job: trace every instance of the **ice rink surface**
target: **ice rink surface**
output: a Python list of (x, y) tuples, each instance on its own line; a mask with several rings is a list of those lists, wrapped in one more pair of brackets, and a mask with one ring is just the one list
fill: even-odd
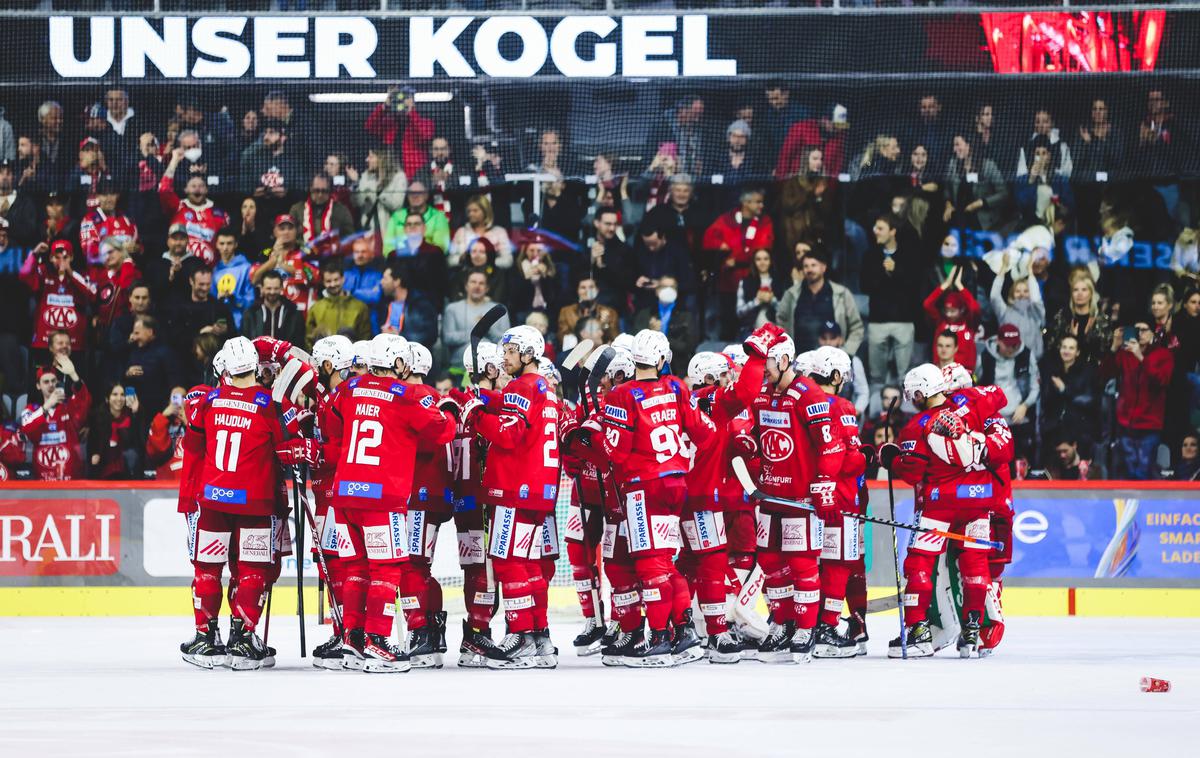
[[(1004, 643), (992, 659), (961, 661), (949, 650), (932, 660), (888, 661), (883, 655), (898, 625), (894, 616), (875, 615), (869, 657), (846, 661), (818, 661), (802, 666), (768, 666), (749, 661), (728, 667), (699, 662), (671, 670), (606, 669), (597, 658), (579, 659), (568, 646), (577, 624), (561, 620), (553, 632), (562, 652), (559, 670), (507, 672), (456, 669), (450, 655), (446, 669), (390, 675), (320, 672), (298, 658), (296, 619), (275, 617), (270, 642), (280, 650), (277, 669), (259, 672), (204, 671), (181, 662), (177, 645), (191, 633), (184, 618), (0, 618), (0, 756), (205, 756), (209, 758), (280, 756), (520, 756), (526, 758), (625, 756), (965, 756), (1169, 756), (1193, 754), (1200, 717), (1200, 620), (1037, 618), (1011, 619)], [(1138, 690), (1145, 674), (1171, 680), (1172, 692), (1148, 695)], [(326, 639), (328, 627), (309, 626), (309, 645)], [(451, 619), (451, 651), (456, 650), (459, 623)]]

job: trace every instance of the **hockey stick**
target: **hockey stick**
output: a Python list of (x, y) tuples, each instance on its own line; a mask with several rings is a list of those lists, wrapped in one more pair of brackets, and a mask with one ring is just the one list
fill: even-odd
[(306, 471), (301, 472), (293, 468), (293, 487), (294, 513), (296, 528), (296, 549), (295, 554), (297, 573), (298, 610), (300, 646), (300, 658), (306, 658), (306, 651), (305, 622), (303, 588), (303, 567), (304, 533), (302, 526), (302, 521), (300, 499), (302, 489), (306, 489)]
[[(589, 338), (579, 342), (562, 361), (564, 395), (568, 393), (579, 397), (582, 403), (585, 399), (579, 385), (580, 370), (579, 365), (582, 360), (593, 351), (594, 343)], [(588, 561), (589, 571), (595, 560), (594, 548), (590, 543), (587, 527), (589, 515), (582, 497), (583, 491), (581, 477), (573, 474), (571, 478), (579, 504), (583, 549)], [(594, 610), (599, 608), (599, 597), (593, 597)], [(603, 623), (603, 618), (601, 613), (601, 623)]]
[[(299, 501), (303, 507), (316, 548), (318, 566), (320, 575), (331, 588), (330, 576), (321, 543), (321, 537), (319, 533), (315, 514), (305, 492), (301, 492)], [(344, 627), (341, 609), (330, 591), (330, 611), (338, 634), (342, 634)], [(293, 469), (294, 482), (302, 475)]]
[[(931, 534), (976, 547), (1003, 550), (1003, 543), (999, 542), (974, 538), (963, 534), (925, 527), (887, 519), (877, 518), (851, 512), (842, 511), (841, 515), (861, 521), (919, 533)], [(740, 457), (735, 457), (732, 462), (734, 472), (746, 493), (752, 498), (809, 511), (817, 510), (811, 503), (783, 498), (768, 494), (758, 489), (749, 473), (745, 461)]]
[[(498, 303), (484, 313), (472, 328), (469, 337), (469, 342), (472, 358), (472, 380), (481, 373), (480, 368), (479, 343), (497, 322), (507, 314), (506, 307)], [(488, 547), (490, 540), (489, 518), (486, 511), (482, 514), (484, 527), (484, 543), (487, 589), (488, 593), (495, 593), (494, 569), (490, 560), (487, 556)]]
[[(897, 532), (892, 530), (892, 541), (894, 564), (896, 575), (896, 593), (900, 630), (901, 658), (907, 660), (907, 639), (905, 619), (905, 612), (902, 583), (902, 568), (900, 563)], [(889, 467), (887, 479), (889, 500), (889, 515), (891, 519), (895, 520), (895, 505), (893, 476)], [(898, 394), (889, 405), (885, 419), (885, 428), (890, 431), (893, 412), (900, 400), (900, 396)]]

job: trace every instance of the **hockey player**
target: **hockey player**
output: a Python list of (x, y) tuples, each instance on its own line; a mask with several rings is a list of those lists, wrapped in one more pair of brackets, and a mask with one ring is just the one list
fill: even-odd
[[(570, 450), (584, 462), (583, 478), (586, 493), (594, 493), (595, 500), (601, 513), (601, 552), (604, 574), (610, 585), (609, 605), (611, 620), (601, 639), (600, 649), (602, 665), (622, 667), (644, 641), (642, 601), (635, 564), (629, 550), (625, 508), (616, 486), (616, 479), (602, 443), (588, 431), (580, 429), (578, 434), (565, 434)], [(604, 407), (608, 393), (633, 377), (636, 370), (628, 350), (615, 348), (615, 354), (598, 383), (599, 395), (585, 399), (594, 413)], [(583, 364), (589, 373), (595, 370), (597, 361), (604, 351), (603, 346), (594, 351)]]
[(550, 388), (539, 372), (538, 362), (544, 353), (545, 340), (536, 328), (523, 325), (506, 330), (501, 340), (505, 369), (513, 379), (505, 386), (497, 413), (486, 412), (482, 400), (473, 397), (462, 406), (463, 426), (478, 433), (490, 444), (483, 479), (484, 498), (490, 507), (488, 552), (501, 587), (508, 633), (500, 644), (489, 651), (488, 668), (507, 669), (556, 666), (557, 662), (546, 619), (548, 592), (540, 564), (543, 545), (541, 532), (547, 513), (552, 513), (556, 504), (560, 464), (558, 456), (558, 403), (549, 401)]
[[(496, 646), (491, 638), (490, 624), (495, 610), (496, 596), (490, 565), (484, 542), (486, 518), (482, 485), (484, 459), (486, 446), (474, 430), (468, 430), (460, 421), (452, 447), (452, 487), (454, 491), (453, 517), (457, 533), (459, 562), (464, 574), (463, 592), (466, 614), (458, 663), (460, 667), (485, 668), (488, 654)], [(498, 347), (485, 339), (478, 344), (480, 374), (474, 374), (474, 358), (469, 346), (464, 353), (463, 362), (464, 370), (479, 392), (489, 393), (499, 389), (502, 376), (503, 359)], [(451, 396), (461, 405), (470, 400), (470, 395), (452, 389)]]
[(222, 349), (229, 382), (213, 390), (189, 411), (188, 425), (204, 436), (204, 460), (199, 481), (199, 514), (193, 551), (196, 557), (193, 589), (197, 637), (183, 648), (185, 660), (209, 668), (218, 664), (216, 629), (221, 600), (221, 571), (232, 545), (236, 545), (238, 559), (230, 566), (237, 587), (232, 603), (236, 622), (229, 635), (227, 665), (236, 670), (261, 669), (269, 651), (255, 632), (261, 614), (275, 555), (272, 522), (280, 483), (278, 463), (291, 464), (315, 459), (315, 445), (300, 437), (285, 444), (283, 423), (291, 408), (280, 415), (272, 405), (269, 394), (254, 377), (260, 359), (253, 345), (246, 338), (234, 337)]
[[(773, 342), (766, 354), (766, 389), (753, 404), (754, 433), (762, 450), (761, 489), (766, 493), (794, 499), (797, 493), (807, 493), (814, 507), (825, 512), (834, 507), (837, 474), (841, 471), (845, 452), (838, 421), (831, 416), (828, 396), (810, 380), (798, 374), (792, 366), (796, 346), (787, 335)], [(758, 661), (777, 663), (810, 660), (815, 639), (812, 632), (817, 623), (821, 587), (818, 562), (823, 540), (821, 518), (814, 512), (762, 501), (758, 507), (758, 560), (765, 574), (765, 587), (770, 615), (769, 633), (759, 646)]]
[[(344, 383), (349, 377), (354, 356), (351, 341), (342, 335), (333, 335), (319, 340), (313, 345), (312, 366), (317, 370), (320, 388), (317, 395), (315, 434), (321, 449), (321, 463), (311, 471), (311, 485), (315, 501), (315, 514), (320, 542), (312, 549), (322, 551), (328, 572), (328, 587), (332, 604), (341, 606), (345, 574), (339, 553), (336, 522), (331, 506), (341, 445), (340, 426), (331, 415)], [(313, 650), (313, 667), (338, 670), (342, 668), (341, 643), (343, 630), (334, 628), (332, 638)]]
[(416, 452), (420, 441), (439, 445), (453, 440), (455, 421), (436, 407), (432, 395), (416, 392), (400, 380), (412, 361), (408, 342), (398, 335), (382, 334), (373, 339), (369, 358), (370, 374), (349, 380), (332, 410), (340, 424), (342, 444), (338, 460), (333, 504), (345, 573), (343, 616), (345, 627), (342, 649), (344, 667), (378, 673), (404, 672), (410, 668), (406, 653), (389, 640), (404, 561), (408, 558), (407, 504), (412, 491)]
[[(409, 501), (409, 559), (402, 576), (400, 600), (408, 631), (406, 650), (412, 668), (440, 668), (445, 650), (445, 632), (446, 614), (443, 609), (443, 595), (441, 586), (431, 573), (438, 530), (452, 517), (453, 495), (449, 494), (451, 482), (451, 441), (434, 443), (423, 440), (418, 445), (412, 492)], [(432, 356), (429, 350), (419, 343), (409, 342), (412, 359), (405, 379), (418, 401), (430, 396), (438, 407), (449, 411), (457, 424), (458, 405), (452, 400), (442, 398), (424, 382), (432, 367)]]
[[(842, 611), (845, 607), (848, 581), (852, 573), (865, 573), (864, 558), (865, 547), (860, 521), (849, 514), (861, 514), (866, 505), (860, 499), (867, 460), (861, 449), (857, 416), (853, 404), (838, 394), (843, 383), (851, 380), (851, 359), (845, 351), (832, 346), (824, 346), (813, 352), (808, 368), (809, 376), (830, 399), (830, 415), (838, 421), (833, 428), (839, 431), (845, 451), (841, 468), (837, 475), (833, 506), (821, 508), (818, 512), (823, 524), (823, 544), (820, 563), (822, 605), (816, 630), (813, 656), (819, 658), (851, 658), (859, 654), (859, 645), (855, 637), (840, 634), (837, 629)], [(856, 631), (865, 638), (865, 627), (860, 617)]]
[[(720, 353), (702, 352), (694, 356), (688, 368), (698, 407), (711, 418), (716, 427), (717, 441), (706, 449), (697, 451), (687, 478), (687, 498), (681, 525), (686, 541), (678, 565), (694, 588), (706, 626), (708, 661), (715, 664), (736, 663), (741, 659), (743, 644), (739, 636), (730, 631), (724, 579), (729, 568), (736, 572), (735, 594), (754, 566), (754, 514), (730, 468), (734, 456), (752, 457), (757, 451), (757, 442), (750, 433), (752, 424), (748, 408), (762, 388), (764, 360), (760, 354), (749, 359), (736, 384), (729, 385), (729, 361)], [(779, 329), (773, 326), (762, 335), (779, 334)]]
[(352, 343), (353, 363), (352, 361), (351, 373), (356, 376), (360, 376), (366, 374), (369, 370), (367, 360), (370, 350), (371, 340), (360, 340)]
[[(629, 550), (636, 567), (650, 635), (625, 662), (627, 666), (674, 666), (675, 657), (701, 644), (691, 622), (691, 599), (687, 583), (671, 561), (680, 544), (680, 516), (686, 499), (685, 476), (689, 467), (686, 434), (700, 451), (716, 441), (716, 426), (699, 411), (680, 378), (658, 375), (672, 355), (665, 334), (647, 328), (635, 335), (631, 354), (635, 367), (635, 378), (612, 390), (607, 396), (602, 425), (604, 450), (612, 462), (624, 506)], [(582, 428), (593, 432), (593, 445), (599, 423), (590, 418)]]
[[(929, 363), (910, 370), (904, 380), (904, 394), (921, 412), (906, 425), (899, 438), (899, 446), (889, 444), (881, 448), (880, 460), (890, 471), (911, 484), (924, 487), (920, 526), (964, 533), (974, 538), (990, 539), (990, 515), (1000, 491), (986, 463), (987, 445), (978, 414), (992, 415), (984, 408), (972, 407), (965, 401), (960, 405), (946, 396), (946, 381), (941, 370)], [(907, 583), (904, 604), (908, 656), (929, 657), (935, 652), (927, 615), (933, 588), (934, 565), (946, 548), (946, 538), (926, 533), (917, 535), (910, 546), (904, 568)], [(962, 580), (964, 621), (958, 646), (965, 658), (978, 649), (980, 628), (990, 574), (987, 566), (988, 548), (965, 543), (957, 561)], [(899, 657), (903, 651), (899, 637), (889, 647), (889, 657)]]
[(951, 400), (960, 405), (972, 404), (983, 418), (983, 432), (986, 438), (986, 453), (987, 467), (994, 473), (1000, 492), (991, 515), (991, 527), (993, 539), (1003, 542), (1004, 549), (991, 551), (988, 558), (990, 581), (985, 602), (985, 614), (980, 636), (979, 655), (985, 657), (992, 654), (1004, 635), (1004, 621), (1001, 600), (1003, 584), (1000, 579), (1007, 564), (1012, 562), (1012, 525), (1014, 516), (1010, 466), (1015, 457), (1015, 445), (1011, 430), (1000, 412), (1007, 402), (1005, 395), (997, 386), (974, 388), (971, 374), (959, 364), (952, 363), (942, 368)]

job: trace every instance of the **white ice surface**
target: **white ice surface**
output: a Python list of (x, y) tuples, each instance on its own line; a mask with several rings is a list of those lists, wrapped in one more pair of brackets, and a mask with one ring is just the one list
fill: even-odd
[[(1195, 756), (1195, 733), (1200, 724), (1200, 620), (1012, 618), (1003, 645), (992, 659), (963, 661), (951, 656), (901, 663), (882, 656), (898, 622), (883, 615), (872, 617), (871, 656), (849, 661), (819, 661), (803, 666), (768, 666), (748, 661), (729, 667), (700, 662), (675, 670), (606, 670), (596, 658), (580, 659), (568, 648), (576, 623), (560, 622), (553, 632), (563, 653), (558, 671), (493, 672), (447, 668), (397, 675), (320, 672), (298, 657), (295, 619), (275, 617), (270, 642), (280, 650), (278, 668), (261, 672), (203, 671), (180, 661), (177, 644), (190, 633), (186, 620), (165, 618), (0, 619), (0, 756), (202, 756), (218, 758), (466, 755), (536, 758), (607, 756), (918, 756), (930, 758), (1077, 756)], [(1142, 694), (1137, 683), (1144, 674), (1171, 680), (1171, 693)], [(311, 625), (308, 643), (323, 641), (329, 629)], [(451, 621), (451, 651), (456, 650), (458, 623)]]

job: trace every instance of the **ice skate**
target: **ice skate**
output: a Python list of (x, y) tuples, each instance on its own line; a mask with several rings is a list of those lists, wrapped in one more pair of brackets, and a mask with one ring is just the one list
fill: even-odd
[[(907, 639), (907, 657), (914, 658), (932, 657), (934, 652), (932, 633), (927, 621), (922, 620), (906, 628)], [(903, 657), (904, 649), (901, 645), (901, 641), (898, 636), (889, 643), (888, 658), (899, 658)]]
[(207, 669), (213, 669), (225, 665), (227, 656), (226, 647), (222, 645), (216, 619), (209, 619), (206, 632), (197, 631), (193, 639), (180, 645), (183, 660), (199, 667)]
[(535, 667), (537, 663), (537, 654), (538, 648), (532, 633), (511, 632), (504, 637), (500, 643), (492, 648), (488, 653), (486, 666), (490, 669), (522, 669)]
[(533, 635), (537, 650), (535, 667), (540, 668), (553, 669), (557, 667), (558, 661), (558, 648), (554, 646), (550, 637), (549, 629), (533, 632)]
[(716, 635), (709, 635), (708, 642), (707, 658), (709, 663), (716, 664), (736, 664), (742, 659), (743, 644), (732, 631), (726, 631)]
[(631, 655), (626, 656), (623, 660), (624, 665), (628, 667), (670, 667), (675, 665), (675, 660), (672, 654), (672, 639), (670, 630), (652, 630), (649, 638), (644, 639), (642, 643), (636, 646)]
[(365, 673), (403, 673), (409, 671), (411, 667), (407, 654), (398, 646), (394, 644), (387, 636), (379, 634), (367, 634), (362, 649), (364, 659), (362, 669)]
[(312, 664), (314, 668), (330, 670), (342, 670), (342, 658), (341, 653), (342, 637), (335, 632), (328, 641), (314, 648), (312, 655)]
[[(244, 622), (241, 618), (231, 617), (229, 644), (225, 646), (227, 649), (232, 646), (235, 640), (244, 634)], [(264, 656), (262, 660), (261, 668), (274, 668), (276, 661), (276, 649), (264, 644)]]
[(233, 671), (250, 670), (256, 670), (268, 667), (265, 661), (270, 657), (273, 666), (273, 656), (269, 656), (268, 649), (256, 633), (239, 626), (231, 635), (227, 649), (228, 653), (227, 664)]
[(621, 632), (619, 622), (611, 620), (606, 625), (601, 642), (601, 649), (610, 646), (615, 643)]
[(632, 632), (620, 632), (618, 626), (618, 634), (611, 645), (604, 646), (601, 650), (601, 663), (606, 666), (625, 666), (625, 658), (633, 654), (636, 648), (644, 640), (644, 630), (640, 627)]
[(342, 670), (362, 671), (365, 659), (364, 652), (365, 637), (364, 629), (345, 630), (340, 649)]
[(852, 658), (858, 655), (858, 644), (848, 636), (839, 633), (836, 627), (825, 622), (819, 622), (814, 634), (813, 657), (818, 658)]
[(573, 643), (577, 656), (584, 657), (594, 655), (600, 652), (603, 639), (606, 635), (606, 631), (596, 617), (586, 617), (582, 631), (574, 639)]
[(679, 623), (675, 625), (672, 640), (672, 654), (675, 665), (682, 665), (698, 661), (704, 658), (707, 651), (704, 645), (703, 639), (697, 632), (692, 622), (692, 612), (689, 608), (684, 614), (684, 619)]
[(465, 618), (463, 624), (463, 635), (459, 653), (458, 666), (469, 668), (487, 668), (487, 661), (490, 651), (495, 650), (495, 644), (492, 640), (490, 627), (483, 630), (475, 630)]
[(869, 639), (866, 629), (865, 621), (857, 614), (850, 617), (846, 636), (856, 644), (856, 656), (865, 656), (867, 652), (866, 644)]
[(406, 654), (411, 668), (441, 668), (443, 664), (441, 655), (437, 653), (434, 643), (435, 633), (431, 626), (427, 626), (409, 631), (406, 642)]
[(758, 645), (755, 658), (760, 662), (767, 663), (793, 663), (790, 646), (790, 642), (794, 632), (794, 622), (779, 623), (772, 621), (769, 626), (767, 635)]
[(977, 611), (969, 611), (963, 624), (957, 644), (958, 653), (960, 658), (969, 658), (974, 654), (978, 655), (980, 644), (981, 612)]
[(447, 651), (446, 633), (448, 614), (446, 611), (439, 611), (430, 614), (430, 624), (432, 628), (434, 649), (438, 655), (440, 664), (444, 655)]
[(789, 650), (793, 662), (798, 663), (807, 663), (812, 661), (816, 639), (816, 634), (814, 629), (796, 629), (790, 641)]

